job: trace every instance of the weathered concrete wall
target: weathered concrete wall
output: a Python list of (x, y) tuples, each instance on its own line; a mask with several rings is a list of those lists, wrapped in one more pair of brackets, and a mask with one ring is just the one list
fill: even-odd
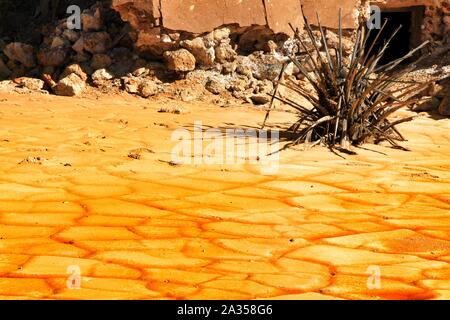
[(119, 12), (124, 20), (128, 21), (135, 29), (149, 23), (153, 26), (160, 26), (172, 30), (180, 30), (195, 33), (202, 33), (210, 31), (223, 25), (232, 24), (237, 24), (242, 27), (254, 25), (266, 25), (276, 33), (291, 33), (288, 23), (292, 23), (296, 27), (302, 28), (302, 20), (300, 14), (300, 2), (296, 0), (113, 0), (113, 8)]
[(214, 1), (200, 0), (193, 0), (187, 1), (181, 0), (161, 0), (161, 9), (164, 27), (174, 30), (184, 30), (196, 33), (201, 33), (210, 31), (222, 25), (237, 23), (241, 26), (262, 25), (266, 24), (265, 8), (262, 1), (258, 0), (248, 0), (244, 1), (234, 0), (218, 0)]
[(305, 14), (310, 24), (317, 25), (316, 11), (319, 14), (321, 25), (328, 27), (338, 29), (339, 9), (340, 7), (342, 10), (342, 24), (343, 28), (354, 28), (357, 24), (357, 18), (359, 10), (361, 6), (361, 0), (356, 0), (301, 0)]
[(387, 7), (392, 8), (408, 7), (415, 6), (439, 6), (441, 1), (442, 0), (381, 0), (377, 1), (371, 1), (372, 4), (377, 5), (381, 8)]

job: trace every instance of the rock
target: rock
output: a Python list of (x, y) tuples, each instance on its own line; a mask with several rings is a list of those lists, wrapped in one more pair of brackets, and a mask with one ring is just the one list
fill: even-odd
[(266, 79), (257, 83), (255, 90), (255, 93), (270, 94), (271, 94), (274, 88), (272, 82)]
[(177, 49), (175, 41), (167, 35), (161, 35), (161, 30), (158, 28), (153, 28), (149, 30), (141, 30), (138, 35), (135, 45), (141, 52), (144, 52), (152, 57), (161, 58), (166, 51), (172, 51)]
[(80, 37), (80, 33), (74, 30), (69, 29), (65, 29), (62, 34), (63, 37), (69, 41), (73, 43), (75, 43)]
[(59, 48), (41, 48), (38, 53), (37, 56), (39, 64), (43, 66), (49, 66), (60, 67), (66, 64), (68, 56), (68, 53), (66, 49), (58, 47)]
[(79, 64), (72, 64), (68, 66), (67, 66), (64, 70), (60, 76), (60, 79), (62, 79), (73, 73), (80, 77), (83, 81), (87, 81), (88, 77), (88, 76), (86, 73)]
[(159, 88), (157, 84), (153, 81), (142, 81), (139, 86), (138, 88), (138, 92), (137, 93), (142, 97), (147, 98), (151, 96), (155, 95), (159, 92)]
[(276, 55), (268, 54), (263, 54), (260, 52), (253, 54), (249, 56), (250, 60), (254, 63), (249, 63), (248, 66), (253, 70), (253, 76), (257, 79), (262, 80), (267, 79), (273, 81), (278, 78), (282, 68), (282, 63)]
[(25, 87), (30, 90), (37, 91), (42, 90), (45, 84), (46, 83), (42, 80), (33, 78), (23, 78), (21, 82), (21, 84)]
[(14, 42), (7, 45), (6, 46), (3, 51), (6, 56), (10, 59), (14, 61), (18, 61), (19, 62), (26, 67), (32, 67), (36, 66), (36, 62), (34, 54), (34, 50), (33, 46), (25, 44), (18, 42)]
[(132, 75), (136, 77), (145, 77), (149, 75), (150, 73), (150, 69), (145, 67), (142, 67), (138, 68), (132, 72)]
[(1, 57), (0, 58), (0, 80), (2, 80), (6, 79), (10, 76), (12, 72), (11, 71), (6, 65), (3, 61)]
[(203, 87), (205, 86), (210, 77), (216, 75), (210, 70), (205, 70), (197, 69), (188, 73), (186, 76), (186, 80), (194, 84), (199, 84)]
[(231, 62), (229, 61), (234, 61), (237, 55), (237, 53), (236, 52), (228, 42), (221, 42), (215, 49), (216, 60), (220, 63)]
[(78, 76), (74, 73), (71, 73), (71, 74), (64, 78), (60, 80), (54, 88), (53, 87), (54, 91), (57, 95), (66, 96), (73, 96), (80, 95), (83, 91), (85, 88), (85, 82)]
[(181, 72), (186, 72), (194, 70), (196, 62), (195, 58), (187, 49), (181, 49), (176, 51), (168, 51), (164, 53), (164, 58), (168, 69), (172, 71)]
[(254, 66), (254, 62), (253, 62), (246, 56), (244, 57), (238, 57), (237, 61), (237, 66), (236, 71), (237, 73), (246, 77), (250, 79), (253, 78), (253, 70), (257, 68)]
[(74, 44), (72, 47), (72, 49), (76, 52), (80, 54), (83, 53), (84, 47), (84, 41), (83, 37), (80, 37)]
[(290, 38), (282, 44), (281, 50), (280, 50), (282, 54), (286, 56), (290, 56), (298, 54), (300, 50), (302, 47), (298, 39), (294, 38)]
[(94, 82), (95, 85), (95, 83), (99, 84), (103, 83), (105, 81), (113, 79), (114, 77), (110, 72), (105, 69), (99, 69), (94, 72), (91, 77)]
[(68, 40), (62, 37), (58, 36), (57, 36), (53, 38), (50, 46), (52, 49), (62, 47), (68, 46), (70, 44)]
[[(85, 33), (82, 37), (83, 45), (84, 50), (85, 50), (93, 54), (100, 53), (105, 53), (109, 46), (111, 42), (111, 39), (108, 33), (104, 32), (93, 32), (89, 33)], [(74, 49), (74, 50), (78, 52), (78, 51)]]
[(222, 73), (225, 75), (229, 75), (234, 73), (235, 72), (237, 68), (237, 64), (234, 62), (227, 62), (223, 64), (222, 69)]
[(450, 116), (450, 97), (448, 96), (446, 97), (444, 97), (441, 102), (438, 109), (439, 113), (440, 114), (444, 116)]
[(157, 111), (160, 113), (164, 113), (181, 114), (185, 114), (190, 112), (191, 111), (183, 108), (184, 107), (169, 105), (171, 106), (163, 106)]
[(271, 97), (266, 94), (256, 94), (251, 97), (251, 101), (256, 105), (261, 105), (269, 103), (271, 99), (269, 98)]
[(300, 71), (298, 67), (292, 62), (288, 63), (285, 69), (285, 74), (289, 76), (296, 75), (300, 73)]
[(201, 66), (209, 67), (214, 63), (215, 57), (215, 51), (213, 47), (207, 48), (202, 38), (194, 38), (196, 39), (183, 41), (179, 44), (193, 54), (195, 58), (197, 63)]
[(55, 88), (57, 84), (56, 83), (53, 79), (51, 75), (47, 73), (42, 73), (41, 77), (48, 86), (53, 89)]
[(273, 54), (277, 51), (278, 47), (278, 46), (273, 40), (269, 40), (268, 42), (264, 44), (263, 49), (263, 51), (269, 53)]
[(248, 89), (248, 80), (242, 79), (236, 78), (238, 79), (234, 79), (231, 83), (230, 89), (234, 92), (242, 92)]
[(131, 77), (124, 77), (122, 78), (123, 82), (125, 91), (131, 94), (135, 94), (138, 93), (140, 82), (138, 79), (139, 78)]
[(84, 32), (95, 31), (99, 31), (102, 27), (102, 19), (101, 15), (100, 8), (95, 8), (97, 9), (92, 9), (84, 10), (82, 14), (81, 15), (82, 28)]
[[(195, 83), (190, 87), (184, 88), (177, 92), (177, 97), (179, 97), (182, 101), (187, 102), (198, 100), (201, 96), (203, 94), (204, 88), (201, 84), (197, 83)], [(184, 113), (186, 112), (181, 112)]]
[(112, 63), (112, 59), (106, 54), (94, 54), (91, 61), (91, 65), (92, 69), (96, 70), (105, 68), (109, 67)]
[(224, 81), (222, 81), (216, 77), (210, 77), (208, 81), (206, 82), (205, 89), (212, 93), (217, 95), (225, 91), (226, 91), (226, 85)]
[(428, 111), (437, 110), (440, 104), (440, 100), (438, 98), (434, 97), (424, 97), (418, 105), (413, 108), (414, 111), (419, 111), (417, 112), (424, 111)]
[(217, 42), (221, 42), (219, 41), (227, 39), (231, 36), (230, 35), (231, 32), (229, 28), (223, 27), (225, 28), (220, 28), (213, 31), (213, 39)]
[(15, 86), (15, 84), (10, 80), (3, 80), (5, 81), (0, 81), (0, 92), (12, 92), (14, 90)]

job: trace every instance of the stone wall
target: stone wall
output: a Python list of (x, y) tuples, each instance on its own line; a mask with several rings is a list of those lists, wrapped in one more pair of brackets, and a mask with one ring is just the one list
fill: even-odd
[(185, 31), (198, 34), (213, 30), (223, 25), (236, 24), (242, 27), (254, 25), (266, 25), (276, 33), (280, 32), (291, 33), (288, 22), (292, 23), (296, 27), (302, 28), (302, 19), (300, 19), (300, 2), (296, 0), (113, 0), (113, 8), (121, 13), (122, 17), (134, 27), (144, 29), (150, 25), (144, 25), (150, 22), (152, 27), (162, 27), (172, 30)]

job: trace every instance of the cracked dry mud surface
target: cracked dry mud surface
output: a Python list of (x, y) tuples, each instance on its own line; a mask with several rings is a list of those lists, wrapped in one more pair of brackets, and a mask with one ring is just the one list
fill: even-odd
[[(406, 152), (382, 146), (367, 145), (355, 155), (342, 159), (322, 148), (305, 151), (288, 150), (281, 154), (279, 173), (271, 176), (261, 175), (257, 165), (170, 165), (171, 132), (178, 127), (189, 127), (197, 119), (210, 126), (255, 126), (264, 118), (264, 111), (245, 108), (220, 108), (212, 105), (169, 102), (190, 109), (190, 114), (157, 113), (163, 104), (124, 96), (105, 96), (83, 99), (36, 95), (0, 94), (0, 298), (27, 299), (259, 299), (269, 298), (298, 299), (427, 299), (450, 298), (450, 120), (423, 116), (399, 127), (409, 141), (403, 144), (413, 151)], [(81, 268), (81, 289), (70, 289), (66, 286), (69, 265)], [(379, 266), (381, 273), (381, 288), (372, 290), (367, 287), (369, 266)], [(293, 115), (274, 112), (270, 122), (284, 122)], [(139, 153), (140, 157), (128, 157), (132, 152)]]

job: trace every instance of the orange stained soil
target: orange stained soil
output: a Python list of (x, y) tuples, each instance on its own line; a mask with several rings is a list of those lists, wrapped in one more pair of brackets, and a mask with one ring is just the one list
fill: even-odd
[[(434, 119), (423, 114), (412, 122), (400, 126), (400, 131), (410, 140), (402, 144), (412, 150), (407, 152), (382, 146), (367, 145), (342, 159), (321, 146), (307, 151), (289, 150), (281, 152), (278, 174), (262, 175), (258, 164), (192, 165), (171, 162), (172, 131), (180, 127), (192, 128), (193, 121), (202, 121), (203, 125), (220, 128), (258, 126), (264, 118), (264, 111), (245, 107), (222, 108), (201, 103), (153, 102), (128, 96), (101, 96), (97, 98), (68, 98), (40, 95), (0, 94), (0, 298), (27, 299), (440, 299), (450, 299), (450, 119)], [(272, 124), (289, 122), (293, 114), (274, 112), (270, 119)], [(182, 106), (185, 111), (179, 114), (157, 112), (167, 106)]]

